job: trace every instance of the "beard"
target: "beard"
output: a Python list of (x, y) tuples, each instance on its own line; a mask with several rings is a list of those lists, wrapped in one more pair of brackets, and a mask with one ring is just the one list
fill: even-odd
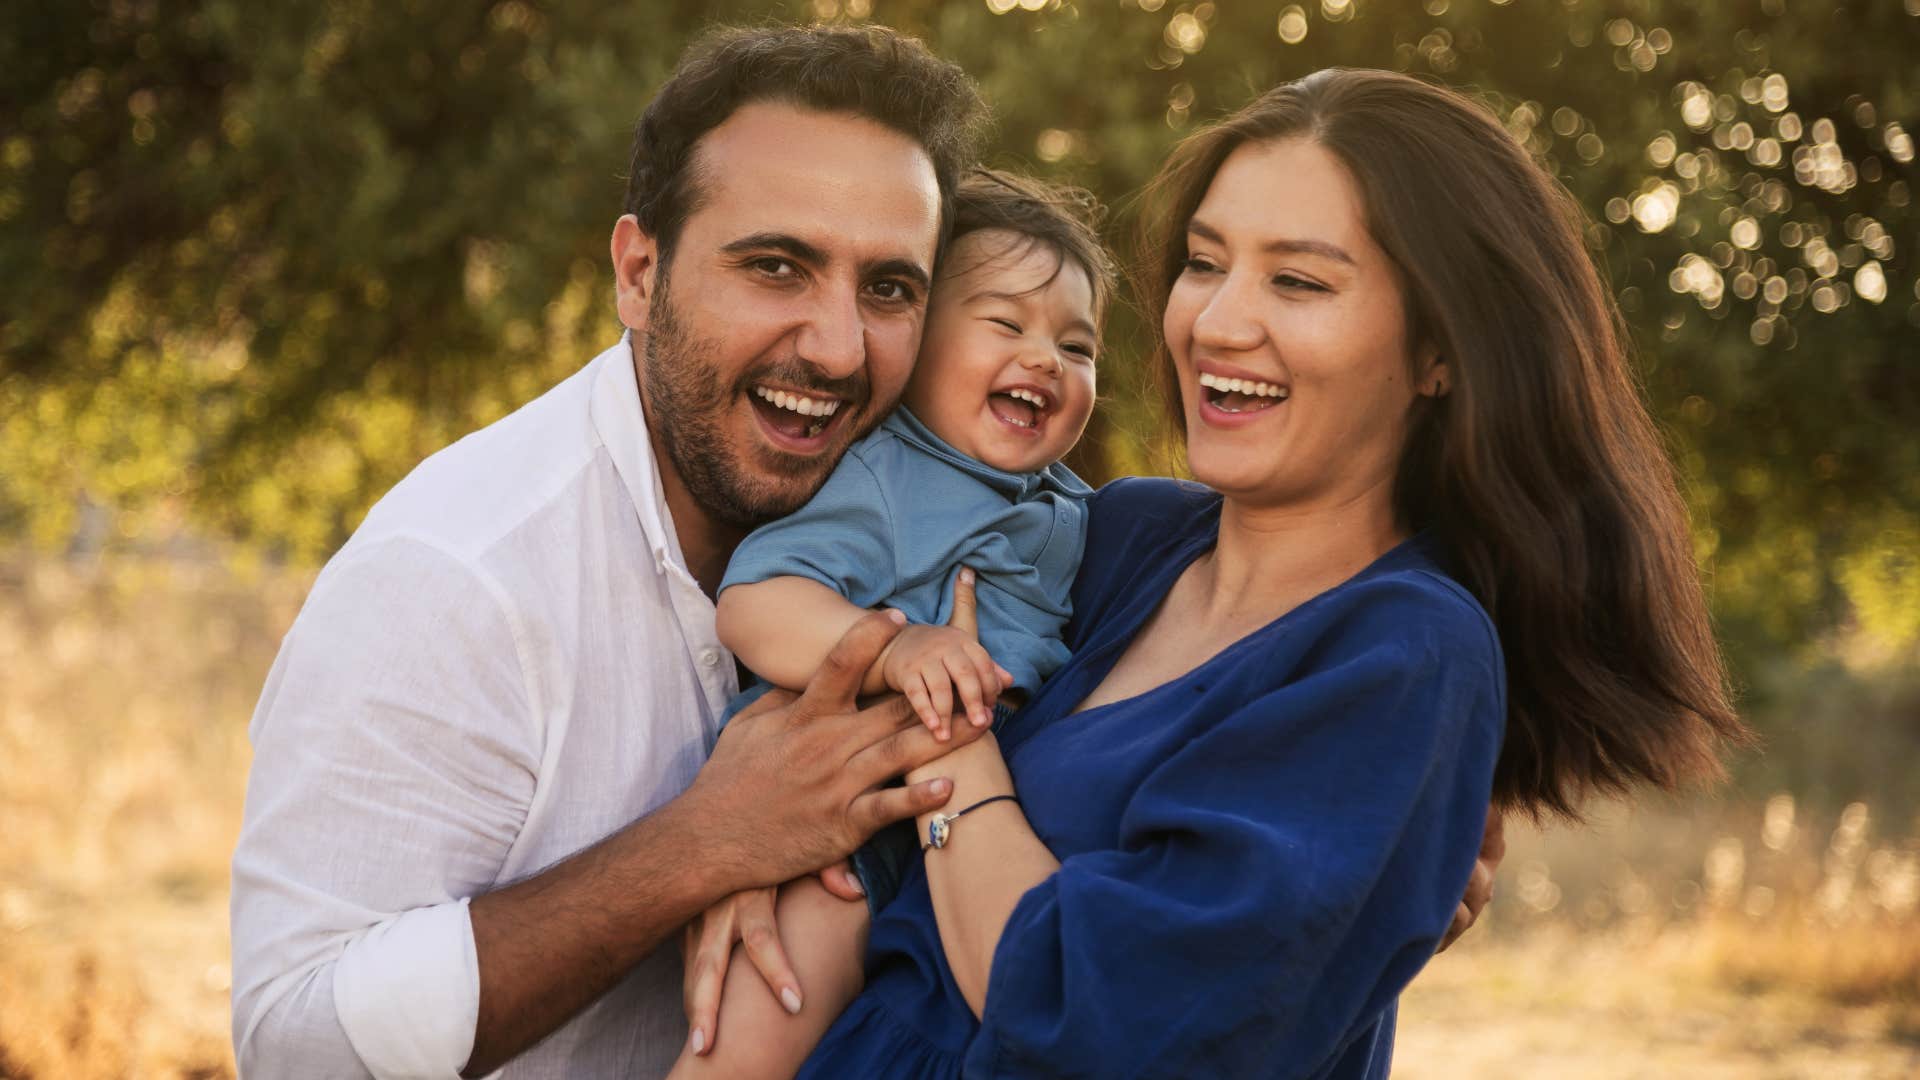
[(750, 397), (752, 385), (765, 381), (843, 398), (843, 413), (855, 413), (867, 402), (869, 387), (864, 373), (840, 379), (827, 378), (808, 362), (796, 357), (753, 365), (731, 383), (722, 380), (718, 347), (689, 328), (673, 306), (664, 265), (649, 310), (642, 368), (644, 397), (653, 407), (648, 422), (675, 471), (696, 503), (717, 522), (744, 531), (794, 512), (816, 493), (855, 436), (861, 434), (848, 414), (839, 425), (836, 442), (817, 455), (794, 454), (752, 442), (736, 446), (729, 437), (725, 420), (736, 398)]

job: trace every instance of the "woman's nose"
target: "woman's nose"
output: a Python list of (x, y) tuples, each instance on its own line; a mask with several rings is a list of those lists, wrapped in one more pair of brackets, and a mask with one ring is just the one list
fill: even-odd
[(1199, 346), (1221, 350), (1244, 351), (1259, 347), (1264, 337), (1264, 331), (1258, 317), (1257, 297), (1250, 291), (1254, 283), (1250, 276), (1229, 274), (1212, 293), (1195, 317), (1192, 329), (1192, 341)]

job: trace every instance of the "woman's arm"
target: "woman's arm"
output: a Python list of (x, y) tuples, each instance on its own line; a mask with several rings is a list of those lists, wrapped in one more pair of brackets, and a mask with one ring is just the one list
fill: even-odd
[[(1034, 833), (1017, 802), (1001, 801), (980, 807), (952, 824), (946, 846), (925, 852), (927, 874), (940, 936), (956, 983), (976, 1017), (982, 1016), (994, 953), (1009, 917), (1022, 896), (1057, 870), (1061, 865)], [(976, 742), (908, 775), (909, 784), (941, 775), (953, 779), (954, 791), (942, 813), (954, 813), (994, 796), (1014, 793), (1012, 781), (993, 734), (985, 734)], [(916, 820), (916, 832), (924, 845), (933, 813)]]

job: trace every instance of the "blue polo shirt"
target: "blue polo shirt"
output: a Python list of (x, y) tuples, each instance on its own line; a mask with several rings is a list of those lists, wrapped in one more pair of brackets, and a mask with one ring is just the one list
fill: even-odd
[(1062, 636), (1072, 611), (1070, 591), (1085, 548), (1089, 487), (1060, 463), (1034, 473), (1013, 473), (994, 468), (952, 448), (903, 406), (850, 448), (821, 490), (797, 512), (756, 529), (736, 549), (720, 588), (790, 575), (821, 582), (861, 608), (895, 607), (917, 623), (944, 624), (951, 613), (952, 578), (963, 564), (976, 570), (980, 641), (994, 660), (1013, 675), (1015, 686), (1029, 695), (1070, 656)]

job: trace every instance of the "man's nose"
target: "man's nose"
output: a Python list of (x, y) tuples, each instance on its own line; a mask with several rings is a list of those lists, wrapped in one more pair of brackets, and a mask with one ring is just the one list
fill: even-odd
[(846, 378), (860, 371), (865, 363), (865, 322), (857, 297), (852, 290), (821, 290), (813, 309), (799, 330), (795, 346), (799, 357), (818, 367), (830, 378)]
[(1259, 299), (1251, 292), (1258, 284), (1257, 276), (1228, 274), (1213, 291), (1195, 318), (1192, 330), (1193, 344), (1203, 347), (1231, 351), (1244, 351), (1259, 347), (1265, 334), (1257, 316)]

